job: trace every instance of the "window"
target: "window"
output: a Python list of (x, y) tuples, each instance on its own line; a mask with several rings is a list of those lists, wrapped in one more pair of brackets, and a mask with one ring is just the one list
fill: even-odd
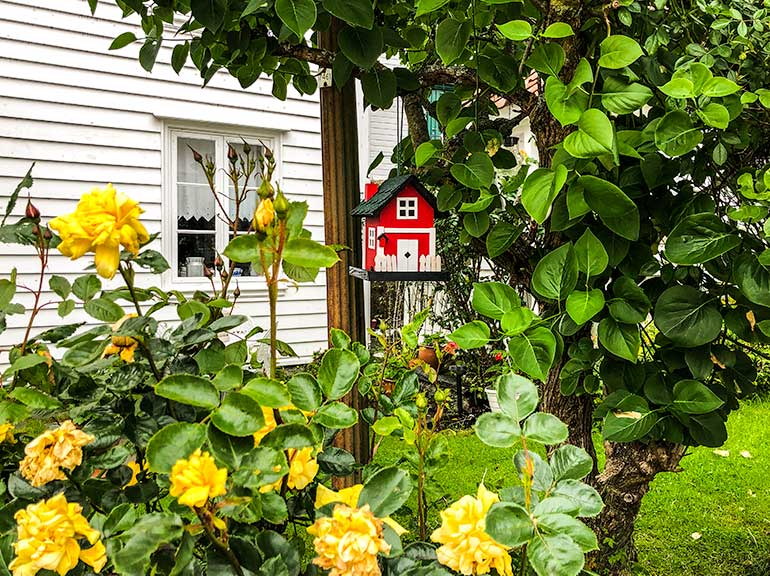
[(417, 198), (398, 198), (398, 219), (417, 219)]
[(369, 227), (368, 230), (368, 248), (371, 249), (375, 249), (376, 247), (376, 229), (373, 227)]
[[(170, 207), (164, 218), (165, 250), (172, 267), (174, 279), (198, 281), (204, 276), (205, 267), (212, 268), (217, 254), (221, 254), (234, 234), (226, 222), (236, 218), (235, 186), (226, 173), (229, 166), (227, 158), (228, 146), (232, 146), (240, 155), (244, 152), (244, 138), (251, 148), (250, 156), (256, 160), (256, 154), (262, 150), (260, 141), (275, 151), (275, 142), (270, 138), (244, 136), (212, 132), (196, 132), (172, 129), (170, 133), (170, 155), (167, 160), (168, 183), (170, 190), (164, 205)], [(247, 183), (242, 175), (238, 182), (238, 189), (243, 198), (238, 216), (238, 230), (243, 233), (249, 229), (258, 200), (256, 191), (260, 184), (259, 174), (252, 174)], [(202, 168), (195, 160), (192, 150), (213, 161), (217, 168), (215, 179), (217, 199), (212, 193)], [(240, 276), (253, 276), (251, 265), (239, 263), (234, 274)]]

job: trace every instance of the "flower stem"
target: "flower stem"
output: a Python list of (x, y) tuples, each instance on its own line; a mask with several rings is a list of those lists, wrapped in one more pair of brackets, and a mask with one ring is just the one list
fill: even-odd
[[(132, 277), (122, 265), (119, 265), (118, 269), (126, 285), (136, 310), (138, 318), (143, 316), (143, 315), (133, 283)], [(137, 339), (138, 343), (147, 357), (148, 363), (153, 374), (158, 382), (163, 378), (154, 361), (152, 354), (148, 346), (141, 340)]]
[(195, 507), (195, 511), (209, 539), (214, 545), (227, 559), (238, 576), (244, 576), (243, 571), (236, 557), (227, 544), (217, 537), (212, 528), (207, 514), (201, 509)]
[(36, 317), (40, 309), (39, 304), (42, 292), (48, 258), (48, 247), (42, 237), (42, 233), (39, 234), (39, 241), (38, 254), (41, 265), (37, 288), (34, 292), (34, 302), (23, 340), (21, 345), (20, 356), (24, 355), (26, 350), (31, 331)]

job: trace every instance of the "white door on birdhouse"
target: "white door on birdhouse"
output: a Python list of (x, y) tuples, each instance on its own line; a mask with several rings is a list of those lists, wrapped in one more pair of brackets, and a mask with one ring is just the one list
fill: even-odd
[(397, 239), (397, 268), (399, 272), (410, 271), (418, 271), (419, 258), (418, 251), (418, 240), (414, 239)]

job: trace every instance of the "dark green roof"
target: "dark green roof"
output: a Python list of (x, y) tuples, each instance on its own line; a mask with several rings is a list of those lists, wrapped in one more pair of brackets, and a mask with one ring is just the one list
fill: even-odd
[(390, 178), (381, 184), (376, 194), (353, 209), (351, 213), (353, 216), (362, 217), (375, 216), (408, 184), (414, 187), (417, 192), (436, 210), (437, 208), (436, 201), (434, 197), (420, 182), (415, 175), (408, 174)]

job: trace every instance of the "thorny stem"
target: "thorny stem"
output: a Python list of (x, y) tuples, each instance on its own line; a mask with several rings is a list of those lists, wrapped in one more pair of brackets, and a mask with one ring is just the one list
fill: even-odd
[[(126, 270), (121, 263), (118, 268), (123, 278), (135, 307), (138, 317), (142, 317), (143, 313), (136, 294), (131, 275), (129, 275), (128, 270)], [(158, 382), (162, 379), (162, 376), (154, 361), (151, 350), (145, 344), (142, 339), (137, 339), (137, 342), (147, 357), (148, 363), (153, 374)]]
[(198, 508), (194, 508), (196, 514), (200, 520), (203, 527), (209, 539), (214, 545), (227, 559), (238, 576), (245, 576), (238, 560), (226, 542), (216, 536), (210, 524), (208, 514), (202, 509)]
[(20, 356), (24, 356), (34, 321), (40, 309), (39, 304), (43, 288), (43, 284), (48, 260), (48, 243), (44, 240), (42, 232), (38, 231), (38, 254), (41, 264), (37, 288), (34, 292), (34, 303), (26, 329), (20, 351)]

